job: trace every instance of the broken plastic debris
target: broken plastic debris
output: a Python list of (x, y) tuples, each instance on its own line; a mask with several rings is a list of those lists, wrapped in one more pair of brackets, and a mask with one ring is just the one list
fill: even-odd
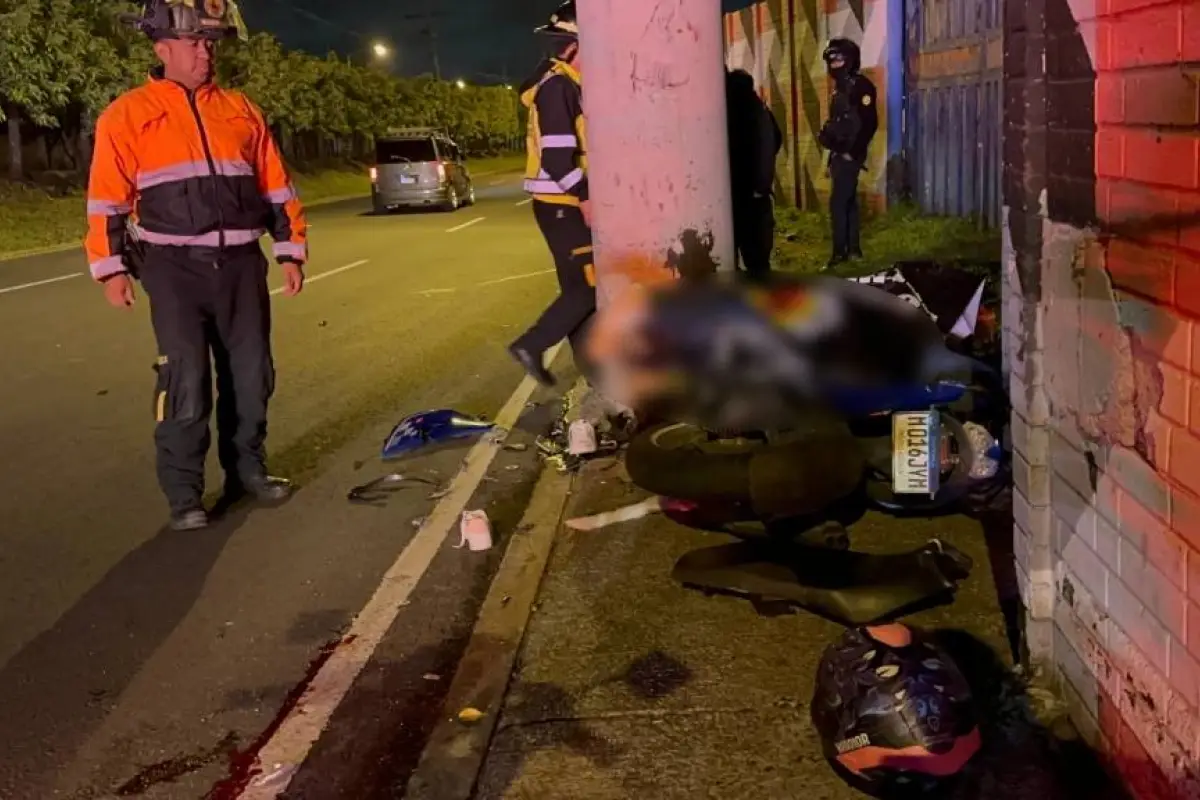
[(521, 443), (514, 443), (510, 444), (505, 444), (504, 449), (515, 452), (524, 452), (528, 450), (528, 445)]
[(437, 409), (423, 412), (406, 417), (397, 424), (384, 442), (382, 449), (382, 459), (387, 460), (397, 458), (427, 446), (467, 438), (495, 430), (494, 423), (450, 409)]
[(483, 712), (473, 707), (468, 707), (460, 711), (458, 715), (458, 722), (465, 724), (475, 724), (485, 716)]
[(425, 522), (425, 518), (419, 517), (411, 520), (412, 528), (418, 529), (423, 526)]
[(465, 546), (473, 552), (481, 552), (491, 549), (493, 543), (491, 526), (486, 512), (481, 510), (467, 510), (462, 513), (460, 524), (460, 542), (456, 549), (460, 549)]
[(643, 501), (606, 512), (587, 517), (575, 518), (566, 521), (566, 525), (573, 530), (588, 531), (595, 530), (619, 523), (637, 520), (664, 511), (665, 498), (654, 496)]
[(405, 476), (398, 473), (391, 473), (351, 489), (346, 496), (349, 501), (369, 503), (381, 500), (405, 483), (415, 483), (429, 485), (434, 485), (432, 481), (423, 478)]
[(251, 782), (251, 786), (258, 788), (272, 785), (281, 782), (295, 773), (297, 768), (295, 764), (285, 764), (277, 763), (272, 766), (271, 770), (261, 774)]
[(571, 423), (567, 437), (568, 441), (567, 452), (572, 455), (578, 456), (591, 455), (599, 449), (595, 427), (588, 420), (580, 419)]

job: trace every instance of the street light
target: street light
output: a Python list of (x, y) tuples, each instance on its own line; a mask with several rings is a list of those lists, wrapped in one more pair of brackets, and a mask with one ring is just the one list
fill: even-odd
[(388, 46), (381, 42), (375, 42), (372, 46), (372, 51), (375, 57), (382, 59), (386, 58), (390, 55), (390, 50)]
[(457, 88), (461, 90), (465, 89), (467, 85), (463, 79), (457, 79), (456, 84)]

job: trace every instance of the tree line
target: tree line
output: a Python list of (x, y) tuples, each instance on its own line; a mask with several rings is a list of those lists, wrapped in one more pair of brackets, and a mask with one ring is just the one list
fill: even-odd
[[(372, 66), (357, 64), (334, 53), (321, 57), (285, 49), (271, 34), (257, 33), (245, 42), (222, 42), (217, 60), (221, 85), (242, 89), (262, 108), (289, 159), (301, 165), (369, 158), (375, 137), (397, 127), (426, 126), (444, 129), (469, 153), (476, 155), (499, 153), (516, 145), (521, 130), (521, 113), (515, 92), (506, 87), (463, 85), (428, 77), (398, 78)], [(7, 123), (10, 177), (19, 180), (27, 176), (22, 154), (28, 133), (46, 136), (47, 147), (58, 146), (77, 171), (85, 171), (90, 159), (91, 135), (97, 115), (120, 93), (144, 81), (155, 60), (147, 39), (118, 20), (119, 12), (135, 12), (134, 4), (99, 0), (0, 0), (0, 123)]]

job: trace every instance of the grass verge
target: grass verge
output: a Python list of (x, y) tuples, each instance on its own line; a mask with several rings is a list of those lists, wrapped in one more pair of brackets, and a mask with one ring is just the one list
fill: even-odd
[[(16, 184), (0, 180), (0, 257), (48, 248), (71, 245), (81, 241), (86, 229), (85, 206), (82, 190), (53, 190), (36, 186)], [(332, 199), (367, 195), (371, 191), (366, 168), (360, 168), (334, 169), (295, 173), (294, 180), (303, 200), (310, 205)], [(503, 156), (469, 161), (472, 174), (481, 176), (521, 169), (524, 163), (523, 156)]]
[[(999, 263), (1001, 246), (999, 230), (982, 228), (973, 220), (959, 218), (924, 216), (913, 206), (901, 205), (881, 213), (869, 215), (863, 220), (862, 239), (864, 259), (841, 265), (834, 272), (846, 276), (868, 274), (890, 266), (898, 261), (916, 260), (979, 262)], [(831, 251), (829, 218), (827, 212), (806, 212), (790, 208), (782, 208), (777, 211), (777, 239), (775, 262), (780, 270), (788, 272), (817, 272), (827, 264)]]

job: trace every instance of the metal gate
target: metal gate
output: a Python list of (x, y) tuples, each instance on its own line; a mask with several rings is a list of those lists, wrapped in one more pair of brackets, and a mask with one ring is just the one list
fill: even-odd
[(1002, 0), (905, 0), (906, 44), (904, 124), (903, 137), (909, 187), (914, 201), (927, 213), (978, 218), (991, 227), (999, 224), (1001, 199), (1002, 61)]

